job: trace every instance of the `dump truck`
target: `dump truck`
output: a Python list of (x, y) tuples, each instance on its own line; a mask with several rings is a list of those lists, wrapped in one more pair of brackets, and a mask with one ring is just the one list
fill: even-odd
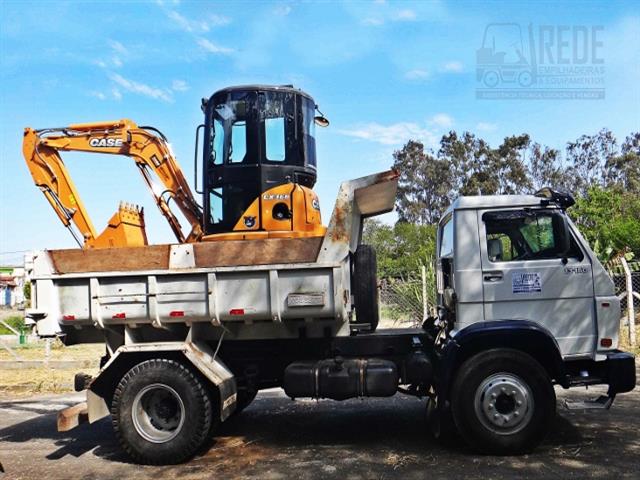
[[(417, 328), (378, 329), (379, 311), (376, 251), (362, 242), (363, 220), (393, 209), (399, 174), (391, 170), (344, 182), (339, 189), (328, 226), (318, 229), (313, 196), (302, 197), (304, 216), (285, 193), (263, 194), (278, 174), (292, 190), (315, 170), (315, 141), (301, 128), (297, 138), (295, 111), (278, 124), (291, 127), (281, 165), (262, 156), (253, 163), (233, 162), (233, 138), (219, 145), (222, 158), (216, 157), (215, 112), (228, 112), (223, 104), (206, 109), (204, 156), (204, 234), (231, 234), (220, 241), (186, 241), (175, 244), (37, 251), (31, 272), (32, 306), (26, 314), (35, 321), (38, 335), (60, 338), (66, 345), (101, 342), (106, 350), (97, 375), (76, 374), (75, 390), (85, 391), (87, 401), (58, 413), (58, 430), (68, 431), (87, 419), (90, 424), (110, 415), (119, 443), (135, 462), (150, 464), (180, 463), (195, 455), (215, 433), (218, 426), (247, 407), (262, 389), (280, 387), (292, 399), (307, 398), (341, 400), (362, 397), (388, 397), (398, 394), (423, 397), (432, 434), (445, 441), (463, 441), (482, 453), (507, 455), (528, 452), (540, 443), (552, 425), (556, 411), (555, 385), (564, 388), (608, 384), (607, 396), (568, 405), (572, 408), (609, 409), (617, 395), (632, 390), (636, 384), (634, 356), (618, 350), (620, 307), (614, 284), (566, 212), (573, 203), (572, 195), (546, 188), (533, 195), (493, 195), (457, 198), (445, 212), (437, 227), (436, 275), (438, 312)], [(244, 162), (251, 149), (263, 156), (266, 139), (258, 108), (241, 127), (242, 135), (254, 135), (252, 147), (242, 153)], [(313, 235), (297, 235), (291, 215), (311, 224)], [(284, 230), (262, 228), (270, 220), (285, 222)], [(290, 104), (296, 109), (296, 96), (286, 89)], [(224, 97), (238, 102), (237, 90)], [(229, 187), (230, 195), (218, 194), (221, 187)], [(277, 171), (279, 165), (290, 169), (283, 175)], [(255, 204), (257, 215), (245, 214)], [(270, 201), (285, 203), (278, 210)], [(295, 162), (309, 168), (297, 171)]]

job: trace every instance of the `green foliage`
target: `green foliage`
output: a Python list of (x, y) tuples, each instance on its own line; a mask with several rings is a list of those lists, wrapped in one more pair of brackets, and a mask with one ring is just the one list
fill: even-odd
[(430, 260), (435, 257), (436, 225), (421, 225), (402, 222), (398, 222), (393, 226), (385, 224), (373, 219), (366, 219), (363, 234), (363, 243), (370, 244), (375, 248), (377, 255), (379, 278), (402, 278), (407, 279), (419, 273), (422, 265), (430, 265)]
[[(16, 330), (20, 332), (24, 327), (24, 318), (20, 316), (12, 316), (5, 319), (4, 320), (6, 323)], [(12, 335), (15, 333), (10, 330), (0, 323), (0, 335)]]
[(570, 215), (576, 223), (582, 234), (588, 241), (600, 259), (606, 261), (616, 254), (630, 250), (637, 257), (640, 253), (640, 196), (617, 188), (605, 188), (598, 186), (592, 186), (584, 197), (579, 198), (575, 206), (568, 211)]
[(579, 199), (577, 204), (570, 212), (600, 258), (607, 259), (626, 250), (640, 256), (640, 133), (631, 133), (620, 146), (612, 131), (604, 129), (592, 135), (583, 135), (566, 146), (563, 157), (560, 151), (532, 142), (528, 134), (508, 137), (496, 148), (491, 147), (486, 141), (468, 132), (459, 134), (453, 130), (442, 137), (437, 151), (426, 149), (422, 143), (410, 140), (400, 151), (394, 152), (394, 167), (401, 173), (396, 204), (400, 221), (399, 226), (376, 230), (374, 240), (379, 243), (381, 273), (392, 276), (404, 275), (422, 261), (424, 255), (433, 251), (434, 245), (424, 247), (415, 241), (426, 232), (400, 226), (406, 222), (423, 225), (435, 225), (452, 200), (460, 195), (521, 194), (532, 193), (545, 186), (567, 189)]

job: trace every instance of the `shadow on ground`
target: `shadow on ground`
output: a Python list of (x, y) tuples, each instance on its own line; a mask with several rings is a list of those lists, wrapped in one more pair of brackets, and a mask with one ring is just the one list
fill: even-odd
[[(140, 478), (208, 478), (215, 475), (224, 478), (370, 479), (375, 478), (444, 478), (459, 477), (484, 479), (505, 477), (520, 478), (633, 478), (640, 469), (640, 440), (635, 420), (640, 412), (637, 391), (618, 399), (612, 410), (605, 412), (569, 412), (561, 408), (554, 429), (546, 441), (532, 454), (519, 457), (478, 456), (462, 445), (451, 449), (442, 448), (429, 437), (424, 416), (424, 401), (398, 395), (390, 399), (349, 400), (341, 403), (330, 401), (291, 401), (278, 391), (264, 392), (241, 414), (222, 425), (208, 450), (185, 465), (165, 467), (143, 467), (131, 464), (118, 446), (108, 419), (64, 433), (56, 433), (55, 416), (51, 409), (34, 407), (29, 401), (1, 402), (0, 410), (23, 411), (33, 417), (0, 429), (0, 453), (6, 469), (10, 451), (34, 450), (27, 473), (33, 468), (41, 477), (56, 478), (68, 476), (61, 466), (75, 467), (79, 475), (93, 477), (134, 476)], [(581, 398), (581, 394), (572, 393), (572, 398)]]

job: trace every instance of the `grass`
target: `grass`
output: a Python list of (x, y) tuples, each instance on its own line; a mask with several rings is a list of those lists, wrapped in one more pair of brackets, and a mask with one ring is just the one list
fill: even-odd
[[(104, 344), (84, 344), (65, 347), (61, 342), (55, 341), (52, 345), (49, 360), (64, 360), (93, 361), (98, 362), (100, 357), (104, 355), (105, 349)], [(45, 360), (45, 343), (43, 339), (36, 342), (16, 347), (12, 349), (24, 360)], [(15, 360), (7, 350), (0, 349), (0, 360)]]
[[(34, 368), (14, 369), (3, 369), (0, 378), (0, 397), (13, 397), (49, 393), (59, 393), (72, 392), (74, 376), (79, 370), (92, 375), (98, 373), (98, 363), (100, 358), (104, 353), (104, 344), (93, 344), (77, 345), (66, 347), (57, 341), (52, 346), (49, 359), (53, 361), (60, 360), (71, 360), (83, 362), (81, 367), (65, 368), (50, 368), (43, 365)], [(24, 360), (45, 360), (45, 344), (43, 340), (35, 343), (17, 347), (13, 350)], [(0, 360), (15, 360), (12, 356), (3, 348), (0, 352)]]
[[(0, 398), (5, 397), (9, 397), (14, 398), (18, 396), (24, 396), (47, 393), (60, 393), (73, 392), (73, 384), (74, 376), (78, 369), (55, 369), (49, 368), (44, 367), (13, 370), (3, 370), (0, 382)], [(98, 368), (83, 369), (84, 372), (92, 375), (97, 373)]]
[(636, 316), (636, 323), (635, 327), (636, 331), (636, 347), (634, 348), (631, 347), (629, 341), (629, 328), (625, 326), (621, 326), (620, 333), (620, 340), (619, 349), (632, 353), (637, 356), (640, 356), (640, 325), (638, 325), (640, 322), (640, 314)]
[[(3, 320), (19, 333), (24, 326), (24, 320), (22, 316), (15, 315), (17, 316), (11, 316)], [(0, 324), (0, 335), (10, 335), (15, 334), (0, 322)]]

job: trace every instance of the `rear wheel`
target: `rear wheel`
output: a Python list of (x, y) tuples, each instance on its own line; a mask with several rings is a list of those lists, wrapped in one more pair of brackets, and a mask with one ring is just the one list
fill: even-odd
[(114, 430), (123, 448), (136, 462), (155, 465), (180, 463), (195, 454), (204, 443), (209, 433), (212, 422), (212, 406), (209, 395), (204, 384), (194, 373), (176, 361), (164, 359), (153, 359), (138, 364), (126, 373), (119, 383), (114, 393), (111, 412)]
[(379, 322), (378, 290), (377, 279), (377, 267), (376, 254), (375, 250), (371, 245), (359, 245), (354, 255), (354, 281), (352, 287), (354, 295), (355, 306), (357, 318), (357, 323), (369, 323), (371, 331), (375, 331)]
[(531, 450), (540, 443), (549, 430), (555, 416), (556, 401), (553, 386), (544, 368), (532, 357), (522, 352), (508, 349), (495, 349), (478, 354), (464, 362), (458, 371), (453, 385), (451, 397), (453, 418), (462, 436), (473, 448), (484, 453), (503, 455), (524, 453)]

